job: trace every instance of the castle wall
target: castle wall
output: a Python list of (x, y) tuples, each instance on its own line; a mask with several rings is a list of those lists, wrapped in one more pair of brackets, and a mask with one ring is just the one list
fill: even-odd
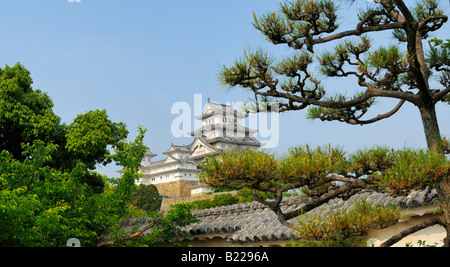
[(179, 181), (174, 181), (166, 183), (153, 184), (157, 187), (157, 188), (160, 195), (165, 195), (171, 198), (178, 197), (190, 197), (191, 195), (191, 187), (198, 185), (198, 181), (189, 181), (177, 180)]

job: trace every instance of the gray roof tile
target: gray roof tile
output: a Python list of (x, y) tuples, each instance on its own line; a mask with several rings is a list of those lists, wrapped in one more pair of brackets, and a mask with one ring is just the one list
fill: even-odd
[[(194, 211), (192, 214), (202, 221), (196, 225), (203, 225), (207, 228), (213, 225), (231, 225), (224, 233), (232, 233), (228, 240), (229, 242), (242, 244), (252, 242), (269, 241), (288, 240), (296, 237), (296, 232), (280, 223), (274, 213), (263, 204), (256, 202), (247, 203), (215, 208), (206, 210)], [(345, 201), (341, 199), (334, 199), (310, 212), (309, 214), (314, 214), (320, 211), (328, 211), (338, 209), (348, 209), (352, 207), (356, 200), (364, 198), (368, 201), (377, 205), (383, 206), (392, 205), (399, 205), (404, 208), (410, 208), (432, 204), (435, 196), (430, 196), (431, 190), (427, 189), (419, 191), (413, 191), (407, 196), (393, 198), (389, 194), (370, 191), (363, 191), (356, 195)], [(282, 208), (284, 212), (288, 212), (297, 209), (307, 201), (304, 198), (294, 197), (283, 199)], [(189, 230), (190, 225), (182, 230)], [(221, 214), (213, 217), (212, 214)]]
[[(181, 228), (185, 232), (195, 235), (200, 234), (231, 234), (228, 238), (228, 242), (242, 244), (247, 243), (265, 241), (291, 240), (297, 236), (295, 231), (283, 225), (279, 222), (275, 213), (263, 204), (256, 202), (246, 203), (195, 211), (191, 213), (201, 221)], [(381, 193), (365, 190), (353, 196), (345, 201), (338, 198), (334, 199), (311, 211), (307, 214), (316, 214), (321, 211), (327, 211), (339, 209), (349, 209), (354, 205), (355, 201), (364, 198), (369, 202), (382, 206), (393, 205), (405, 208), (411, 208), (430, 205), (435, 203), (436, 195), (434, 191), (428, 188), (423, 190), (413, 191), (407, 196), (392, 197), (386, 193)], [(298, 208), (311, 200), (307, 198), (293, 197), (283, 199), (282, 208), (286, 213)], [(147, 218), (129, 220), (122, 223), (124, 229), (133, 229), (133, 226), (139, 223), (144, 224)]]

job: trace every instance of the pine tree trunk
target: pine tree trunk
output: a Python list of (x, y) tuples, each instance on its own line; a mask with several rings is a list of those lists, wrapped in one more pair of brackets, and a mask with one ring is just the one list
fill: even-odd
[(450, 177), (446, 175), (440, 183), (438, 189), (437, 187), (439, 202), (439, 208), (441, 209), (442, 213), (440, 221), (442, 226), (446, 229), (446, 234), (447, 232), (446, 238), (444, 238), (444, 244), (446, 247), (450, 247)]
[(439, 127), (437, 119), (435, 107), (434, 105), (431, 105), (427, 107), (421, 107), (419, 108), (421, 115), (424, 130), (428, 149), (431, 150), (437, 151), (438, 147), (439, 141), (441, 138)]

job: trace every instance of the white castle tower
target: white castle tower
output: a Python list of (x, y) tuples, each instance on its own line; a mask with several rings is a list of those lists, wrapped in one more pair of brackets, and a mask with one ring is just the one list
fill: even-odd
[(224, 150), (240, 148), (249, 149), (257, 149), (262, 145), (252, 136), (258, 131), (247, 128), (241, 125), (240, 121), (248, 115), (237, 112), (231, 104), (225, 105), (209, 101), (208, 102), (204, 111), (201, 115), (195, 117), (195, 119), (202, 121), (202, 128), (190, 133), (195, 139), (189, 146), (190, 150), (193, 151), (191, 158), (197, 161), (201, 161), (207, 156), (218, 154), (221, 154)]
[(251, 149), (256, 150), (262, 145), (252, 135), (257, 131), (242, 126), (239, 122), (247, 116), (238, 112), (234, 109), (232, 105), (225, 105), (208, 101), (203, 113), (195, 118), (202, 121), (202, 127), (189, 134), (195, 138), (191, 144), (184, 146), (176, 146), (172, 144), (169, 150), (163, 154), (167, 155), (167, 159), (152, 162), (152, 158), (157, 155), (149, 151), (144, 156), (141, 166), (141, 170), (144, 175), (137, 183), (140, 184), (153, 184), (157, 187), (160, 194), (170, 197), (188, 197), (192, 195), (205, 192), (205, 187), (200, 185), (197, 173), (199, 169), (198, 163), (202, 161), (205, 157), (218, 155), (229, 149)]

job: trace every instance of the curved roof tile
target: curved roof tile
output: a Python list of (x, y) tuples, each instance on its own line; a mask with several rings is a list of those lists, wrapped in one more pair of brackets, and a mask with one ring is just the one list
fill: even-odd
[[(252, 202), (248, 203), (238, 204), (223, 207), (194, 211), (192, 214), (202, 221), (195, 225), (200, 225), (207, 229), (213, 226), (222, 233), (232, 233), (228, 238), (228, 242), (242, 244), (251, 242), (288, 240), (296, 238), (296, 232), (280, 223), (277, 218), (274, 212), (264, 205), (257, 202)], [(394, 198), (386, 193), (380, 193), (367, 190), (353, 196), (345, 201), (339, 198), (334, 199), (323, 205), (309, 212), (309, 214), (314, 214), (320, 211), (327, 211), (339, 209), (349, 209), (354, 205), (355, 201), (364, 198), (369, 202), (382, 206), (393, 205), (399, 205), (403, 208), (410, 208), (429, 205), (435, 203), (436, 194), (431, 191), (428, 187), (424, 190), (418, 191), (412, 191), (409, 195)], [(308, 199), (296, 197), (291, 197), (283, 199), (282, 206), (283, 212), (288, 212), (297, 209), (306, 202), (308, 202)], [(182, 229), (186, 231), (190, 226)], [(207, 233), (203, 230), (202, 234)]]
[[(275, 213), (266, 206), (257, 202), (252, 202), (195, 211), (191, 213), (201, 221), (181, 228), (181, 230), (192, 235), (209, 234), (229, 234), (227, 241), (240, 244), (264, 241), (284, 241), (296, 238), (296, 231), (293, 230), (283, 225), (279, 222)], [(392, 205), (399, 206), (403, 208), (412, 208), (430, 205), (436, 203), (437, 195), (435, 190), (427, 189), (413, 191), (406, 196), (392, 197), (386, 193), (381, 193), (365, 190), (351, 197), (345, 201), (339, 198), (334, 199), (307, 213), (313, 215), (321, 211), (327, 211), (339, 209), (349, 209), (354, 205), (355, 201), (364, 198), (369, 202), (384, 206)], [(282, 205), (283, 211), (290, 211), (296, 209), (310, 201), (308, 198), (293, 197), (283, 199)], [(121, 228), (130, 231), (138, 226), (142, 229), (147, 222), (147, 218), (141, 218), (122, 221)]]

